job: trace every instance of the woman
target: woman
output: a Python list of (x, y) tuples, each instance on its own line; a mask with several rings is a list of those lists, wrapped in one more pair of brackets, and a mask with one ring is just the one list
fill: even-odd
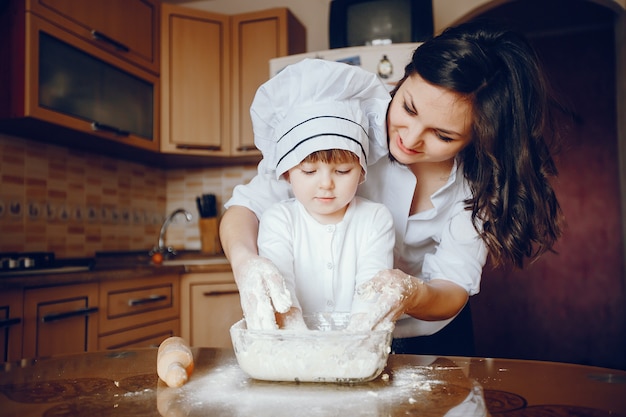
[[(557, 174), (550, 150), (551, 121), (547, 88), (536, 55), (525, 39), (514, 33), (475, 22), (450, 28), (417, 48), (392, 96), (387, 115), (389, 158), (382, 158), (371, 166), (358, 195), (385, 204), (392, 211), (396, 232), (395, 269), (381, 272), (361, 289), (361, 295), (378, 294), (377, 308), (372, 310), (363, 325), (370, 328), (396, 320), (393, 351), (401, 353), (472, 354), (471, 345), (453, 337), (429, 348), (420, 345), (429, 339), (421, 336), (435, 334), (435, 339), (446, 333), (445, 327), (458, 315), (457, 321), (468, 317), (459, 314), (471, 296), (479, 291), (481, 273), (489, 254), (494, 264), (511, 263), (519, 268), (552, 248), (561, 233), (562, 213), (548, 178)], [(272, 321), (273, 305), (284, 299), (282, 279), (271, 264), (257, 255), (256, 240), (259, 213), (266, 201), (288, 198), (283, 187), (269, 179), (261, 172), (248, 186), (237, 187), (220, 227), (223, 246), (233, 268), (246, 318), (251, 324)]]

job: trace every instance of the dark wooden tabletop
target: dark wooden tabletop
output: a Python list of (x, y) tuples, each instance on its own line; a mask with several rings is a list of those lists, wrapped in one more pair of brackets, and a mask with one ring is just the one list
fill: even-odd
[(498, 359), (404, 355), (390, 355), (387, 366), (378, 378), (368, 383), (352, 384), (271, 382), (253, 380), (240, 369), (233, 352), (226, 349), (194, 348), (195, 370), (187, 384), (180, 388), (168, 388), (156, 375), (156, 349), (123, 350), (81, 354), (4, 364), (0, 372), (0, 415), (5, 416), (219, 416), (407, 416), (484, 416), (521, 417), (596, 416), (626, 417), (626, 371), (557, 363)]

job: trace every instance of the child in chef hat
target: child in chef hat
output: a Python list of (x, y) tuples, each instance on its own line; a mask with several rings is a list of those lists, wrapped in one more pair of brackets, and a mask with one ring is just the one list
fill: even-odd
[(368, 166), (387, 154), (385, 117), (390, 95), (376, 76), (360, 68), (341, 63), (312, 59), (306, 59), (286, 68), (259, 88), (251, 107), (256, 146), (263, 152), (264, 165), (274, 176), (289, 183), (294, 198), (272, 205), (261, 215), (258, 238), (259, 255), (272, 261), (284, 278), (292, 299), (292, 309), (276, 318), (280, 327), (303, 327), (302, 314), (317, 312), (352, 312), (354, 316), (367, 310), (366, 302), (354, 297), (356, 287), (384, 269), (391, 269), (393, 265), (394, 232), (391, 214), (385, 206), (355, 196), (359, 185), (365, 178)]

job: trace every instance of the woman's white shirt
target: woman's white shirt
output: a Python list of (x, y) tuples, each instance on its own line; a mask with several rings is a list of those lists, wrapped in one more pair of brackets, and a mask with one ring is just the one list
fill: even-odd
[[(406, 167), (382, 157), (378, 162), (368, 167), (367, 179), (359, 188), (358, 195), (375, 202), (383, 203), (392, 213), (395, 232), (394, 267), (426, 280), (443, 279), (451, 281), (464, 288), (470, 296), (479, 292), (481, 273), (487, 257), (487, 248), (472, 224), (470, 211), (465, 210), (464, 201), (472, 195), (464, 178), (461, 166), (455, 162), (447, 183), (431, 196), (433, 209), (409, 216), (416, 180), (414, 174)], [(244, 206), (252, 210), (260, 219), (265, 210), (274, 203), (294, 197), (286, 180), (275, 180), (275, 173), (263, 159), (258, 166), (258, 174), (248, 184), (236, 186), (231, 199), (225, 204), (227, 208), (234, 205)], [(452, 320), (436, 321), (423, 321), (404, 315), (396, 324), (395, 337), (408, 337), (435, 333)]]

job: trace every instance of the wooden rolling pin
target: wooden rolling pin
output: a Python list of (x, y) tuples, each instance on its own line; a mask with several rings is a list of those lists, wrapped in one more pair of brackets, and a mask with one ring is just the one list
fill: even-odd
[(157, 375), (170, 387), (179, 387), (186, 383), (193, 370), (194, 365), (192, 352), (189, 346), (183, 338), (174, 336), (166, 339), (159, 346), (157, 357)]

